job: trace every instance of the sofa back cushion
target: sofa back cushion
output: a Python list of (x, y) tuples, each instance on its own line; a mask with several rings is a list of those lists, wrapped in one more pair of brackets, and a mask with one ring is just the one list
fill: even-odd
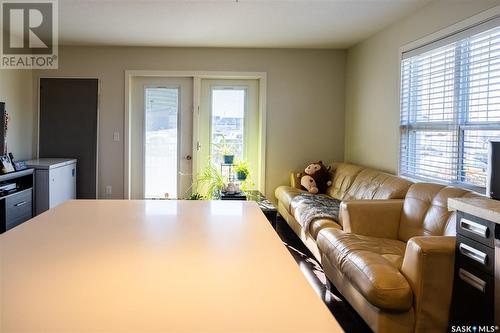
[(455, 214), (448, 211), (447, 204), (448, 198), (452, 198), (468, 196), (474, 196), (471, 192), (464, 189), (429, 183), (416, 183), (410, 187), (405, 198), (399, 230), (399, 239), (406, 242), (411, 238), (415, 236), (430, 236), (455, 235)]
[(368, 168), (361, 171), (357, 176), (344, 197), (343, 200), (362, 200), (366, 199), (368, 200), (377, 199), (381, 200), (386, 199), (404, 199), (409, 188), (413, 183), (405, 179), (386, 173)]
[(355, 180), (357, 176), (364, 168), (360, 166), (351, 164), (343, 163), (332, 163), (331, 166), (332, 182), (332, 186), (328, 187), (327, 194), (332, 197), (339, 200), (343, 200), (347, 192)]

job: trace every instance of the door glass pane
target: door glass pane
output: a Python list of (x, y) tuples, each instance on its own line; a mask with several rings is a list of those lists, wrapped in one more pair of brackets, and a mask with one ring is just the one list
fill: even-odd
[(236, 159), (242, 159), (244, 154), (244, 127), (245, 105), (245, 99), (246, 90), (234, 88), (230, 89), (216, 88), (212, 90), (211, 136), (211, 161), (216, 165), (220, 164), (223, 159), (222, 157), (224, 153), (228, 153), (234, 155)]
[(144, 194), (146, 199), (155, 198), (177, 198), (178, 151), (178, 121), (179, 99), (179, 89), (173, 88), (154, 87), (154, 88), (147, 87), (145, 90), (145, 175)]

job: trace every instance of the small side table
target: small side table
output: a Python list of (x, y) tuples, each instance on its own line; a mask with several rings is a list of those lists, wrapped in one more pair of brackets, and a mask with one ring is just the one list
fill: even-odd
[(260, 208), (274, 229), (276, 229), (277, 209), (273, 205), (260, 191), (254, 190), (250, 190), (246, 192), (247, 196), (247, 200), (251, 200), (257, 202)]
[(273, 205), (260, 191), (254, 190), (249, 190), (243, 193), (235, 195), (227, 195), (223, 193), (219, 193), (218, 198), (221, 200), (242, 200), (255, 201), (258, 205), (268, 220), (274, 228), (276, 228), (277, 210)]

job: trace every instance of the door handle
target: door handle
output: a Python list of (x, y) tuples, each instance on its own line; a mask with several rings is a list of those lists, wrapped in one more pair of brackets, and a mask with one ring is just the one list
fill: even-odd
[(484, 293), (485, 292), (486, 282), (483, 280), (474, 275), (467, 271), (461, 268), (459, 270), (459, 276), (461, 280), (475, 288)]
[(468, 231), (477, 235), (483, 238), (488, 238), (488, 228), (485, 226), (475, 222), (469, 220), (464, 218), (463, 217), (460, 221), (460, 227), (464, 230)]
[(187, 161), (192, 160), (192, 156), (191, 155), (188, 155), (186, 156), (186, 160), (189, 160)]
[(487, 254), (480, 251), (468, 245), (461, 243), (459, 246), (459, 250), (461, 254), (467, 257), (484, 265), (488, 264), (487, 263)]

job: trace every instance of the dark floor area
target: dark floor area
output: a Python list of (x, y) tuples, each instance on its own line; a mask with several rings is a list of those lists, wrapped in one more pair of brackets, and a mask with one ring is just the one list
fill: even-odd
[(276, 223), (276, 231), (298, 264), (301, 270), (315, 291), (322, 299), (346, 333), (355, 333), (372, 332), (363, 320), (333, 286), (328, 290), (326, 277), (321, 266), (311, 253), (282, 217), (278, 216)]

